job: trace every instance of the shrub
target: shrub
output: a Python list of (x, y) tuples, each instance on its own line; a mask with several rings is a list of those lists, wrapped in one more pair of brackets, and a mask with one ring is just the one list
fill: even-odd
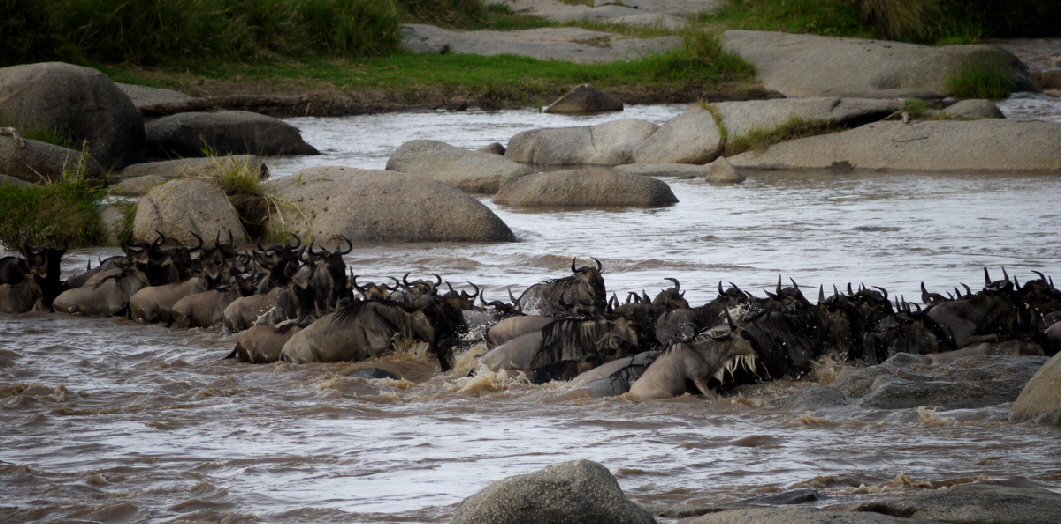
[(58, 243), (65, 239), (73, 245), (95, 245), (101, 243), (104, 236), (100, 221), (99, 204), (106, 195), (105, 183), (86, 178), (87, 169), (83, 160), (88, 157), (83, 154), (82, 161), (71, 169), (64, 171), (61, 179), (45, 185), (0, 185), (0, 208), (5, 210), (0, 222), (0, 242), (9, 247), (26, 242), (31, 244)]
[(1011, 90), (1011, 84), (1009, 76), (1002, 72), (996, 67), (988, 65), (976, 64), (970, 64), (959, 69), (955, 75), (947, 79), (944, 89), (944, 94), (960, 98), (984, 98), (996, 100), (1006, 98)]

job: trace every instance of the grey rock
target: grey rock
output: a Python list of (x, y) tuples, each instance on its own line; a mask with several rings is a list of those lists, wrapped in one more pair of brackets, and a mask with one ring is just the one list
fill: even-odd
[(100, 208), (100, 212), (101, 226), (106, 235), (106, 239), (107, 245), (114, 246), (120, 245), (124, 240), (125, 228), (125, 215), (118, 206), (108, 205)]
[(851, 122), (860, 122), (864, 123), (885, 118), (903, 106), (901, 101), (894, 99), (838, 98), (834, 97), (806, 97), (735, 102), (724, 102), (713, 105), (727, 132), (727, 141), (747, 136), (755, 130), (771, 131), (786, 123), (796, 120), (807, 122), (824, 122), (838, 124), (845, 124)]
[(655, 178), (619, 173), (606, 169), (577, 170), (544, 172), (526, 176), (505, 185), (494, 197), (494, 203), (503, 205), (537, 207), (649, 207), (670, 205), (678, 201), (666, 183)]
[(162, 103), (167, 103), (180, 102), (192, 98), (192, 97), (183, 93), (169, 89), (162, 89), (124, 83), (116, 83), (119, 89), (126, 94), (137, 108), (147, 105)]
[(1015, 91), (1033, 89), (1027, 68), (1011, 53), (996, 47), (983, 45), (943, 46), (926, 46), (879, 40), (831, 37), (763, 31), (730, 30), (723, 34), (724, 49), (737, 54), (754, 65), (765, 88), (778, 91), (788, 96), (847, 96), (886, 97), (938, 95), (945, 93), (945, 82), (969, 64), (982, 64), (998, 68), (1008, 76)]
[(150, 120), (145, 125), (149, 154), (161, 157), (173, 156), (190, 157), (206, 156), (205, 148), (215, 155), (318, 155), (318, 151), (303, 140), (297, 128), (278, 119), (247, 111), (219, 111), (215, 112), (185, 112)]
[(971, 119), (981, 119), (985, 118), (996, 119), (1001, 119), (1005, 117), (997, 105), (989, 100), (983, 99), (971, 99), (961, 101), (949, 106), (942, 113), (954, 118)]
[(619, 119), (595, 126), (585, 126), (535, 129), (518, 133), (510, 140), (504, 156), (512, 161), (525, 163), (562, 165), (569, 164), (589, 164), (614, 165), (632, 163), (634, 150), (641, 145), (642, 141), (652, 135), (659, 128), (654, 124), (643, 120), (631, 119)]
[(613, 169), (618, 172), (644, 176), (667, 177), (673, 177), (682, 179), (705, 178), (710, 170), (709, 166), (690, 164), (673, 163), (651, 164), (627, 164), (615, 166)]
[(32, 185), (32, 183), (21, 179), (5, 175), (0, 175), (0, 185), (8, 185), (23, 186)]
[(174, 241), (188, 245), (195, 245), (198, 241), (191, 235), (194, 233), (205, 239), (214, 238), (220, 230), (232, 232), (234, 244), (247, 243), (247, 237), (234, 208), (227, 197), (217, 184), (198, 179), (177, 179), (169, 182), (155, 189), (139, 200), (133, 227), (133, 241), (154, 241), (157, 237), (156, 230)]
[(41, 128), (57, 130), (66, 134), (77, 144), (83, 144), (104, 169), (117, 168), (142, 160), (144, 156), (145, 134), (143, 122), (138, 111), (129, 98), (106, 76), (95, 69), (57, 62), (49, 62), (0, 68), (0, 126), (14, 126), (24, 133)]
[(710, 170), (706, 178), (709, 183), (718, 185), (735, 184), (741, 183), (747, 178), (737, 171), (735, 167), (723, 156), (719, 156), (715, 161), (710, 164)]
[(1035, 374), (1023, 388), (1010, 411), (1010, 419), (1016, 421), (1026, 421), (1061, 426), (1061, 353), (1050, 358)]
[(467, 192), (493, 194), (506, 182), (534, 172), (534, 169), (507, 159), (502, 156), (459, 148), (442, 142), (425, 140), (419, 140), (404, 143), (395, 151), (387, 162), (386, 169), (424, 176), (444, 182)]
[(543, 111), (547, 113), (591, 113), (611, 111), (622, 111), (624, 107), (622, 101), (612, 94), (604, 91), (589, 84), (583, 84), (574, 88), (548, 106)]
[(1056, 523), (1061, 515), (1061, 495), (1044, 489), (1032, 488), (1019, 488), (995, 485), (966, 484), (947, 489), (940, 489), (921, 494), (892, 499), (835, 506), (829, 509), (845, 510), (858, 513), (893, 515), (933, 522), (945, 522), (953, 524), (1037, 524)]
[(985, 119), (970, 121), (922, 121), (907, 125), (900, 122), (875, 122), (845, 132), (822, 135), (775, 144), (763, 151), (751, 151), (728, 158), (734, 166), (755, 169), (827, 169), (841, 166), (848, 169), (947, 171), (1061, 171), (1061, 122), (999, 120)]
[(696, 107), (673, 118), (641, 142), (634, 151), (632, 158), (634, 163), (677, 163), (702, 164), (714, 160), (723, 148), (722, 134), (712, 113)]
[[(12, 137), (0, 135), (0, 173), (15, 178), (32, 183), (45, 183), (59, 180), (65, 170), (74, 170), (81, 159), (81, 155), (78, 151), (47, 143), (34, 140), (24, 140), (25, 148), (20, 147)], [(103, 170), (95, 158), (87, 157), (83, 160), (87, 178), (100, 179), (103, 175)]]
[(510, 54), (544, 60), (563, 60), (578, 63), (600, 63), (638, 59), (646, 54), (662, 52), (679, 47), (681, 42), (679, 37), (631, 38), (605, 32), (574, 28), (548, 28), (507, 31), (490, 30), (454, 31), (423, 24), (404, 24), (398, 33), (403, 45), (415, 53), (437, 54), (447, 52), (491, 56), (501, 54)]
[(261, 180), (269, 177), (268, 167), (261, 158), (253, 155), (233, 155), (217, 157), (180, 159), (176, 160), (135, 164), (127, 167), (116, 175), (117, 181), (110, 187), (113, 193), (125, 196), (140, 196), (170, 180), (182, 178), (216, 178), (224, 169), (249, 169), (257, 171)]
[(154, 189), (166, 183), (169, 179), (159, 175), (148, 175), (123, 179), (109, 187), (113, 194), (123, 196), (141, 196), (145, 195)]
[(743, 500), (742, 502), (747, 504), (766, 505), (791, 505), (817, 501), (821, 498), (817, 490), (810, 488), (800, 488), (778, 493), (762, 495)]
[(505, 146), (497, 142), (494, 142), (486, 146), (477, 150), (478, 151), (484, 153), (499, 155), (504, 155), (506, 150)]
[(830, 385), (860, 405), (888, 409), (898, 409), (922, 406), (937, 406), (946, 409), (961, 409), (991, 406), (1014, 401), (1022, 389), (1048, 357), (1041, 356), (965, 356), (946, 362), (935, 364), (928, 357), (899, 353), (880, 365), (867, 367), (842, 376)]
[(848, 511), (824, 510), (810, 507), (790, 506), (773, 508), (749, 508), (715, 512), (696, 518), (682, 520), (680, 524), (923, 524), (929, 521), (890, 516), (877, 513)]
[(266, 226), (276, 236), (286, 235), (288, 231), (298, 233), (305, 241), (338, 242), (345, 238), (355, 241), (412, 242), (509, 242), (516, 240), (508, 226), (482, 203), (457, 188), (430, 178), (393, 171), (375, 171), (341, 167), (322, 166), (303, 170), (289, 176), (266, 183), (284, 203)]
[(494, 483), (463, 501), (455, 511), (451, 524), (554, 524), (577, 522), (581, 524), (644, 524), (656, 522), (651, 515), (624, 495), (614, 477), (602, 465), (586, 460), (578, 460), (546, 468), (537, 472), (509, 477)]

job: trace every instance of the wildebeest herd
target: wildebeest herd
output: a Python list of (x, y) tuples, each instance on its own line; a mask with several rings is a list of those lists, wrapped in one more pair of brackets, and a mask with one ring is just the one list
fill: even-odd
[(812, 303), (793, 279), (758, 298), (734, 285), (718, 283), (716, 299), (691, 307), (677, 278), (653, 297), (642, 291), (607, 295), (601, 261), (580, 267), (573, 258), (570, 275), (537, 283), (509, 301), (487, 301), (473, 283), (474, 292), (456, 291), (440, 276), (411, 281), (408, 274), (379, 283), (359, 281), (342, 258), (354, 248), (330, 250), (302, 244), (301, 239), (241, 251), (219, 233), (211, 244), (169, 246), (161, 232), (153, 242), (126, 243), (120, 254), (63, 281), (59, 264), (68, 246), (36, 248), (23, 244), (20, 256), (0, 258), (0, 313), (21, 313), (35, 309), (96, 317), (119, 316), (181, 328), (221, 326), (225, 332), (235, 333), (235, 349), (228, 357), (252, 363), (363, 361), (414, 348), (436, 357), (443, 371), (451, 369), (463, 352), (486, 345), (474, 372), (521, 372), (537, 384), (562, 379), (596, 397), (627, 393), (640, 398), (668, 398), (688, 392), (711, 395), (739, 384), (807, 374), (820, 357), (862, 365), (875, 365), (900, 352), (928, 355), (937, 360), (969, 354), (1055, 354), (1061, 347), (1061, 293), (1043, 273), (1022, 284), (1002, 270), (1002, 280), (993, 280), (985, 267), (983, 288), (930, 293), (922, 283), (921, 304), (910, 304), (878, 287), (817, 288), (817, 303)]

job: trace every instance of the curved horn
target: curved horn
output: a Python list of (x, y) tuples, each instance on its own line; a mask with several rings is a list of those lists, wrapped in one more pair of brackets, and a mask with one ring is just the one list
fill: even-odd
[(296, 250), (301, 247), (301, 240), (299, 236), (297, 234), (293, 233), (289, 233), (290, 235), (296, 239), (296, 245), (288, 247), (289, 245), (284, 247), (287, 247), (292, 250)]
[(453, 289), (451, 285), (447, 280), (445, 283), (447, 286), (450, 292), (453, 292)]
[(971, 289), (969, 286), (963, 283), (959, 283), (965, 288), (967, 295), (968, 296), (972, 296)]
[(792, 282), (795, 289), (802, 294), (802, 293), (798, 285), (791, 276), (790, 279), (791, 283)]
[(411, 285), (408, 281), (407, 278), (410, 273), (406, 273), (403, 277), (402, 282), (407, 287)]
[(1045, 275), (1038, 271), (1033, 271), (1035, 270), (1031, 271), (1036, 274), (1040, 277), (1040, 281), (1044, 283), (1047, 283), (1047, 279)]
[(834, 295), (833, 293), (834, 298), (839, 296), (839, 292), (837, 287), (834, 283), (833, 288)]
[(165, 243), (166, 238), (163, 233), (156, 229), (154, 231), (158, 234), (158, 238), (153, 242), (152, 241), (151, 247), (156, 249)]
[(675, 291), (678, 292), (680, 291), (680, 282), (675, 278), (664, 278), (664, 280), (667, 280), (673, 282)]
[(357, 280), (358, 275), (352, 275), (352, 279), (351, 279), (353, 287), (363, 294), (364, 294), (364, 288), (358, 285)]
[(633, 302), (634, 303), (640, 303), (640, 298), (636, 292), (630, 291), (627, 296), (626, 303), (629, 304)]
[(597, 259), (592, 257), (589, 257), (596, 262), (598, 272), (602, 271), (603, 265), (602, 267), (602, 263)]
[(470, 281), (467, 281), (468, 284), (472, 286), (475, 291), (473, 295), (471, 295), (472, 300), (473, 299), (481, 295), (481, 291), (480, 290), (475, 284)]
[(435, 284), (436, 287), (441, 285), (443, 281), (441, 276), (437, 274), (434, 274), (437, 280)]
[(718, 283), (718, 293), (720, 297), (724, 295), (724, 290), (722, 286), (722, 282), (721, 279)]
[(401, 282), (396, 278), (392, 276), (391, 277), (387, 277), (395, 281), (395, 287), (393, 288), (388, 287), (384, 285), (387, 289), (391, 291), (395, 291), (403, 287)]
[(992, 282), (989, 276), (989, 272), (985, 265), (984, 270), (985, 284), (985, 288), (990, 286), (991, 282)]
[(511, 302), (514, 306), (518, 305), (518, 301), (514, 296), (511, 291), (511, 287), (507, 287), (506, 289)]
[(734, 332), (736, 329), (736, 325), (729, 313), (728, 307), (724, 311), (724, 315), (731, 332)]
[(847, 288), (847, 292), (849, 296), (854, 296), (854, 294), (852, 290), (852, 286), (850, 282), (848, 282)]
[(776, 289), (776, 294), (779, 295), (782, 293), (781, 277), (780, 273), (779, 276), (778, 281)]
[(873, 288), (880, 290), (884, 295), (884, 299), (887, 300), (888, 298), (888, 293), (886, 289), (882, 287), (873, 286)]
[[(352, 252), (353, 248), (353, 245), (351, 240), (345, 237), (342, 238), (347, 242), (349, 247), (348, 250), (339, 252), (342, 255), (346, 255)], [(337, 248), (338, 250), (338, 245)]]
[(196, 238), (198, 242), (198, 245), (194, 247), (188, 248), (190, 252), (194, 252), (198, 251), (202, 248), (204, 241), (202, 237), (193, 232), (189, 232), (192, 236)]
[[(259, 236), (257, 240), (256, 245), (259, 251), (263, 252), (267, 250), (262, 246), (261, 241), (262, 236)], [(220, 231), (219, 229), (217, 238), (215, 240), (215, 248), (217, 247), (219, 239)]]
[(324, 247), (322, 243), (322, 248), (319, 252), (315, 252), (313, 249), (313, 244), (311, 241), (310, 248), (310, 253), (315, 256), (320, 257), (324, 257), (328, 255), (329, 254), (325, 247)]
[(574, 256), (572, 259), (571, 268), (573, 273), (577, 273), (578, 272), (576, 268), (576, 259)]
[(773, 294), (768, 291), (764, 289), (764, 294), (765, 292), (767, 296), (772, 299), (777, 299), (778, 297), (777, 295)]
[(818, 300), (819, 304), (825, 302), (824, 286), (820, 284), (819, 291), (819, 295)]

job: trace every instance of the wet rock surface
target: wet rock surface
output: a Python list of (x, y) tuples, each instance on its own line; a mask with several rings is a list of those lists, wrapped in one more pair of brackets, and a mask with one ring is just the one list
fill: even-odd
[(503, 205), (537, 207), (622, 207), (631, 206), (644, 207), (663, 206), (676, 203), (677, 199), (666, 183), (653, 178), (621, 173), (605, 169), (542, 172), (524, 177), (504, 185), (494, 198), (494, 202)]
[(441, 181), (470, 193), (496, 193), (503, 184), (535, 171), (534, 169), (507, 159), (501, 155), (463, 149), (438, 141), (419, 140), (404, 143), (395, 151), (387, 162), (386, 169), (419, 175)]

